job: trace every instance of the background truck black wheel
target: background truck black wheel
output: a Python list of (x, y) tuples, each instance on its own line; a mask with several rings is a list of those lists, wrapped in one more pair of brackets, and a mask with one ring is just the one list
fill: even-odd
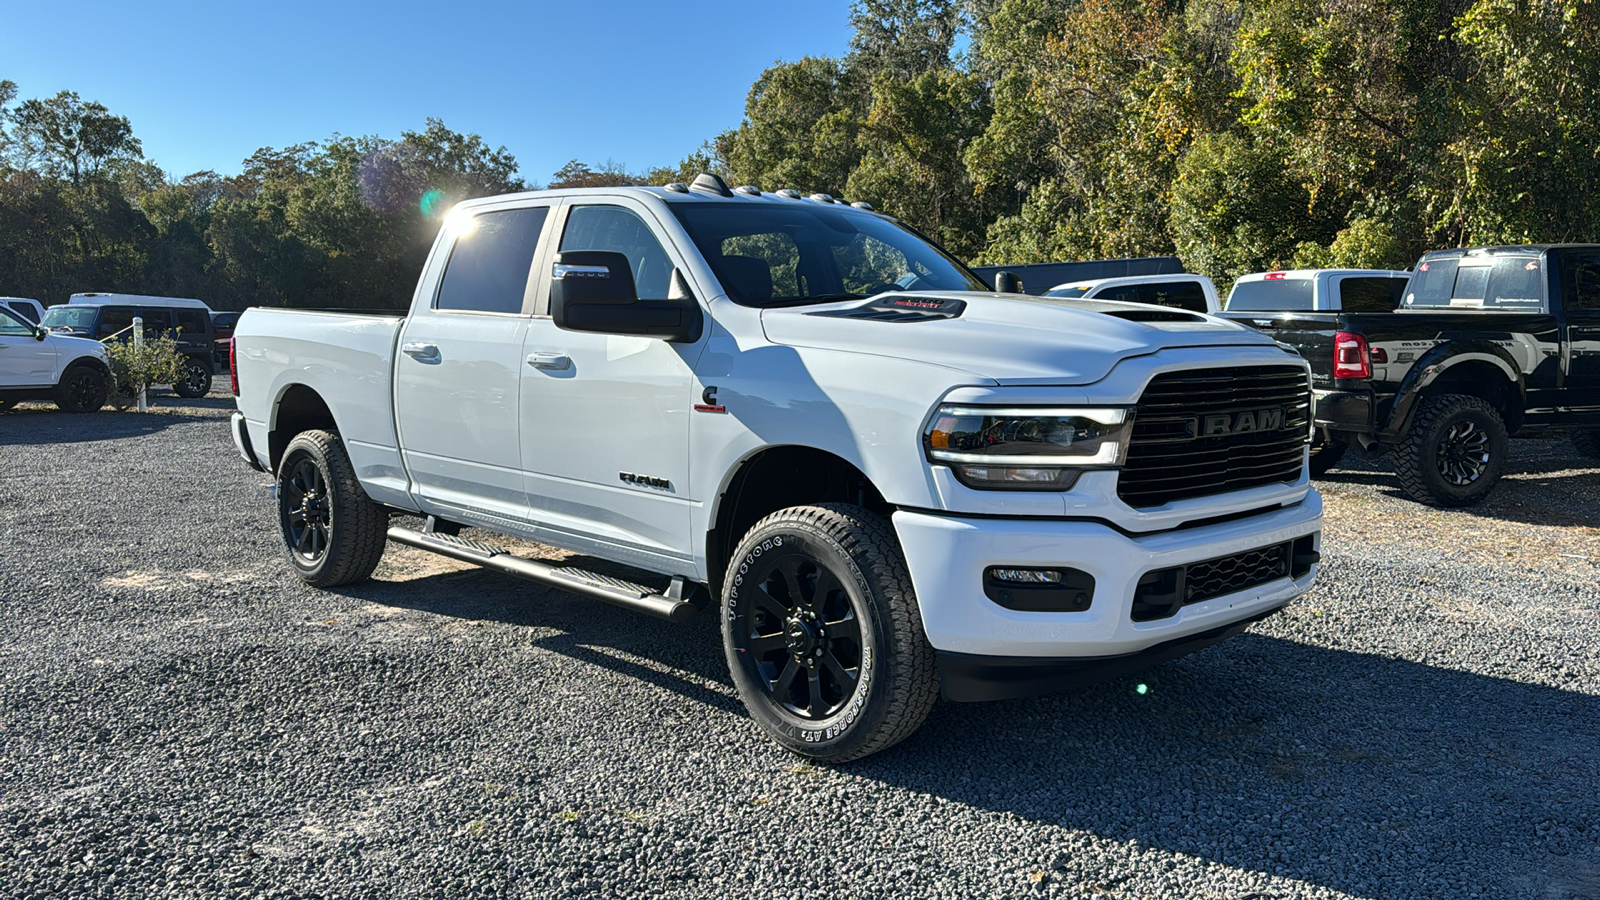
[(1349, 446), (1348, 441), (1340, 437), (1327, 438), (1321, 436), (1311, 444), (1309, 463), (1310, 474), (1314, 477), (1322, 477), (1342, 460)]
[(326, 588), (367, 580), (377, 565), (386, 547), (387, 513), (364, 493), (338, 435), (314, 429), (300, 434), (288, 444), (277, 471), (277, 498), (285, 553), (299, 577), (314, 586)]
[(1394, 467), (1408, 495), (1435, 506), (1452, 507), (1473, 505), (1485, 499), (1502, 473), (1508, 449), (1508, 434), (1500, 413), (1481, 398), (1453, 394), (1423, 398), (1408, 432), (1394, 448)]
[(185, 366), (185, 376), (182, 382), (173, 385), (175, 392), (181, 397), (191, 399), (203, 397), (209, 392), (212, 384), (212, 370), (209, 364), (199, 359), (189, 358)]
[(779, 743), (798, 754), (832, 763), (862, 758), (899, 742), (919, 728), (938, 698), (938, 680), (933, 651), (926, 638), (906, 564), (892, 528), (885, 519), (852, 504), (823, 504), (785, 509), (764, 518), (749, 531), (734, 554), (723, 592), (721, 617), (725, 651), (733, 681), (753, 719)]
[(54, 397), (57, 406), (64, 411), (78, 413), (98, 411), (108, 399), (109, 386), (107, 377), (101, 370), (89, 365), (78, 365), (70, 368), (65, 372), (55, 388)]
[(1570, 440), (1579, 453), (1589, 458), (1600, 459), (1600, 428), (1594, 429), (1574, 429), (1569, 434)]

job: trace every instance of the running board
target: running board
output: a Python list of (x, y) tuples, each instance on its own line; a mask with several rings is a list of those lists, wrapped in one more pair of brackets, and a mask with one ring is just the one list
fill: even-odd
[(671, 584), (664, 593), (638, 584), (572, 567), (560, 567), (518, 557), (495, 545), (436, 532), (424, 532), (392, 525), (386, 534), (389, 540), (571, 592), (670, 621), (681, 622), (695, 615), (699, 608), (693, 600), (700, 589), (682, 576), (674, 576)]

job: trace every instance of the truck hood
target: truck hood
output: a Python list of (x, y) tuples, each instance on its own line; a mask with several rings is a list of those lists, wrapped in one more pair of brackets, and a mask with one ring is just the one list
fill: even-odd
[(883, 294), (866, 300), (763, 310), (762, 319), (767, 339), (786, 346), (837, 350), (937, 364), (962, 370), (1002, 384), (1086, 385), (1103, 379), (1120, 361), (1170, 348), (1231, 346), (1272, 347), (1277, 342), (1254, 329), (1211, 316), (1151, 305), (1010, 294), (942, 292), (909, 294)]

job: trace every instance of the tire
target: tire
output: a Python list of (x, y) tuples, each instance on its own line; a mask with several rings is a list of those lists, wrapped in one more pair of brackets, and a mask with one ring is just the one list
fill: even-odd
[(182, 398), (192, 399), (204, 397), (210, 390), (213, 378), (211, 368), (205, 361), (195, 358), (189, 358), (186, 363), (184, 381), (172, 385), (176, 394)]
[(1320, 478), (1342, 461), (1350, 445), (1345, 438), (1325, 438), (1312, 444), (1309, 459), (1310, 476)]
[(362, 489), (338, 435), (314, 429), (299, 434), (289, 443), (278, 467), (276, 489), (283, 546), (291, 566), (304, 581), (321, 589), (364, 581), (370, 577), (386, 549), (387, 512), (369, 499)]
[(57, 406), (64, 411), (76, 413), (94, 412), (103, 407), (107, 400), (110, 388), (106, 374), (99, 369), (88, 365), (77, 365), (67, 369), (55, 388), (54, 397)]
[(1594, 459), (1600, 459), (1600, 428), (1594, 429), (1575, 429), (1569, 432), (1569, 437), (1576, 450), (1582, 455)]
[(1508, 434), (1500, 413), (1483, 399), (1455, 394), (1424, 398), (1406, 435), (1394, 446), (1394, 467), (1407, 493), (1417, 500), (1439, 507), (1458, 507), (1478, 504), (1492, 491), (1503, 470), (1508, 450)]
[(763, 519), (748, 532), (734, 553), (723, 591), (722, 622), (724, 648), (733, 681), (753, 720), (781, 745), (802, 756), (834, 764), (859, 759), (898, 743), (919, 728), (938, 698), (939, 686), (933, 650), (926, 639), (907, 567), (894, 532), (885, 519), (851, 504), (821, 504), (784, 509)]

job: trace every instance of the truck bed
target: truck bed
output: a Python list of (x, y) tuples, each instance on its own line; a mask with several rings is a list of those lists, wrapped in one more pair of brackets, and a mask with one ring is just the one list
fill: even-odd
[(252, 308), (242, 315), (234, 335), (241, 394), (237, 400), (254, 446), (262, 453), (269, 453), (268, 430), (274, 405), (293, 401), (285, 392), (291, 384), (306, 385), (329, 403), (358, 476), (376, 501), (407, 507), (411, 503), (398, 450), (392, 387), (394, 357), (405, 313), (356, 310), (323, 310)]

